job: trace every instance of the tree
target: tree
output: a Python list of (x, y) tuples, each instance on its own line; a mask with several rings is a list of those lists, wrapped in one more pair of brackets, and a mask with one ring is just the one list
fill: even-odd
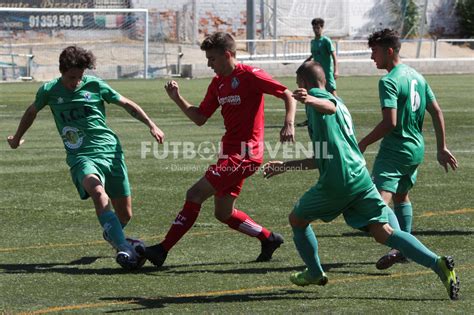
[(466, 36), (470, 37), (474, 37), (474, 0), (458, 0), (456, 8), (457, 8), (458, 14), (460, 18), (460, 24), (462, 29)]
[(404, 14), (403, 15), (404, 20), (403, 25), (402, 36), (407, 37), (411, 36), (416, 36), (418, 32), (419, 21), (420, 17), (417, 4), (413, 0), (409, 0), (407, 3)]

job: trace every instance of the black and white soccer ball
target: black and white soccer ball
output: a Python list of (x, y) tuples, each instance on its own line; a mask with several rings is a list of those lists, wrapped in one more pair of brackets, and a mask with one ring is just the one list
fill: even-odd
[[(145, 242), (137, 238), (129, 237), (127, 237), (126, 240), (132, 247), (137, 258), (136, 270), (142, 267), (145, 263), (146, 262), (146, 258), (139, 253), (143, 253), (146, 247)], [(137, 247), (140, 247), (144, 250), (138, 251), (137, 251)]]

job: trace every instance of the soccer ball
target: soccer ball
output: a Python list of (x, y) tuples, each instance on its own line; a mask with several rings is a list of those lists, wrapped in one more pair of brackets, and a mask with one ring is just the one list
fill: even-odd
[(144, 242), (141, 240), (137, 238), (135, 238), (127, 237), (126, 240), (132, 247), (135, 253), (137, 258), (137, 262), (136, 269), (138, 269), (142, 267), (145, 263), (146, 262), (146, 258), (138, 253), (136, 249), (138, 248), (136, 247), (142, 247), (144, 250), (146, 246)]

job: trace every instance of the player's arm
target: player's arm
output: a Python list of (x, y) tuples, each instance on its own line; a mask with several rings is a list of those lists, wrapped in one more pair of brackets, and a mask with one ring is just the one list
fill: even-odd
[(332, 51), (331, 54), (333, 59), (334, 71), (334, 79), (337, 79), (338, 77), (338, 62), (337, 58), (336, 51)]
[(165, 84), (165, 89), (169, 97), (174, 101), (187, 117), (197, 125), (201, 126), (205, 124), (208, 118), (199, 112), (199, 108), (191, 104), (185, 99), (180, 95), (178, 83), (175, 81), (170, 81)]
[(314, 107), (317, 111), (323, 114), (334, 114), (336, 111), (336, 105), (332, 101), (325, 99), (317, 98), (308, 94), (307, 90), (303, 88), (299, 88), (294, 91), (292, 96), (298, 101), (299, 101), (306, 105)]
[(382, 109), (382, 121), (377, 124), (375, 128), (365, 137), (359, 142), (359, 148), (362, 153), (366, 150), (367, 146), (368, 146), (382, 138), (390, 132), (396, 127), (397, 121), (397, 108), (390, 108), (386, 107)]
[(285, 118), (284, 125), (280, 132), (280, 141), (283, 142), (295, 142), (295, 131), (294, 124), (296, 112), (296, 102), (292, 95), (291, 91), (286, 89), (283, 94), (281, 98), (284, 100), (286, 113)]
[(36, 117), (38, 112), (34, 104), (31, 104), (26, 110), (21, 119), (15, 135), (11, 136), (11, 135), (7, 137), (7, 140), (9, 144), (12, 149), (15, 149), (21, 145), (24, 141), (22, 137), (31, 126), (33, 123)]
[(444, 167), (446, 172), (448, 172), (448, 165), (454, 170), (458, 167), (458, 163), (456, 159), (452, 153), (447, 149), (445, 132), (445, 128), (444, 117), (441, 109), (439, 105), (436, 100), (432, 100), (434, 101), (428, 102), (426, 109), (432, 117), (432, 121), (435, 132), (437, 143), (437, 158), (439, 163)]
[(164, 134), (162, 130), (156, 126), (156, 125), (149, 117), (141, 107), (133, 101), (121, 95), (117, 104), (122, 107), (133, 117), (138, 120), (142, 122), (149, 127), (151, 135), (160, 143), (162, 143), (164, 139)]
[(309, 158), (307, 159), (288, 161), (284, 162), (280, 161), (271, 161), (267, 163), (263, 166), (263, 174), (266, 179), (270, 178), (276, 175), (278, 175), (290, 170), (307, 170), (316, 168), (316, 164), (314, 158)]

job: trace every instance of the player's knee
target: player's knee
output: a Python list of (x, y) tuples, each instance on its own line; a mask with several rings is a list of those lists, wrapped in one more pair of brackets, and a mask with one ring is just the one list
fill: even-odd
[(88, 192), (91, 198), (94, 202), (94, 203), (98, 203), (102, 201), (107, 200), (108, 202), (108, 196), (102, 186), (95, 186)]
[(393, 197), (394, 204), (409, 203), (410, 201), (408, 194), (409, 193), (404, 193), (406, 194), (395, 194)]
[(299, 219), (294, 213), (295, 212), (291, 212), (288, 217), (289, 221), (291, 227), (298, 227), (302, 228), (306, 227), (309, 223), (308, 221)]
[(375, 241), (381, 244), (385, 244), (387, 240), (393, 232), (393, 229), (389, 226), (391, 225), (387, 224), (376, 223), (374, 224), (369, 225), (369, 230), (370, 234), (374, 237)]
[(189, 201), (200, 204), (204, 202), (202, 195), (203, 195), (201, 190), (198, 188), (194, 186), (187, 190), (186, 195), (186, 200)]

